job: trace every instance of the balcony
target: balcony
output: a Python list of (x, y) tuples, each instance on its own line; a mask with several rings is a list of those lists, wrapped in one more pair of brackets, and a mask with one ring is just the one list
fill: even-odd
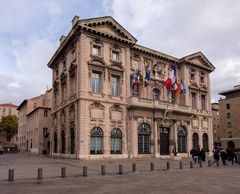
[(127, 100), (128, 106), (128, 108), (142, 108), (147, 109), (164, 110), (170, 110), (174, 112), (180, 112), (184, 113), (193, 114), (198, 112), (197, 110), (193, 110), (192, 107), (178, 104), (166, 101), (149, 99), (147, 98), (132, 97), (134, 96), (130, 97), (129, 96)]

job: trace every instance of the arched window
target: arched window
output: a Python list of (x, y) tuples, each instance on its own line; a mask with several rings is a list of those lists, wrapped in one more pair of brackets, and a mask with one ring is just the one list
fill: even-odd
[(153, 100), (160, 100), (160, 91), (158, 89), (154, 88), (152, 92)]
[(203, 146), (207, 152), (209, 151), (208, 142), (208, 134), (206, 133), (204, 133), (202, 137), (203, 145)]
[(99, 127), (94, 127), (91, 131), (91, 141), (90, 139), (91, 143), (90, 154), (103, 154), (103, 130)]
[(185, 128), (181, 127), (178, 129), (178, 152), (181, 153), (186, 153), (187, 151), (187, 139), (186, 132)]
[(149, 125), (145, 123), (142, 123), (138, 128), (138, 154), (149, 154), (150, 152), (150, 138), (151, 130)]
[(57, 153), (57, 149), (58, 145), (57, 140), (58, 142), (57, 136), (57, 132), (55, 130), (54, 137), (54, 153)]
[(75, 153), (75, 133), (74, 128), (71, 128), (70, 131), (70, 147), (71, 145), (70, 149), (70, 153), (73, 154)]
[(62, 152), (60, 153), (66, 153), (66, 141), (65, 130), (62, 130), (61, 134), (62, 144), (62, 151), (61, 149)]
[(111, 154), (121, 154), (122, 152), (122, 133), (120, 129), (116, 128), (114, 128), (113, 130), (112, 128), (111, 135)]
[(197, 149), (199, 145), (199, 141), (198, 134), (197, 133), (193, 133), (192, 138), (193, 148)]

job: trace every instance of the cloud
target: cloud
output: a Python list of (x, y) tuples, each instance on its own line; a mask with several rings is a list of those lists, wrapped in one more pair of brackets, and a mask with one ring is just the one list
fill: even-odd
[(221, 0), (217, 1), (203, 0), (198, 1), (192, 0), (180, 0), (176, 1), (158, 0), (145, 1), (143, 0), (124, 0), (120, 1), (114, 0), (106, 0), (102, 3), (105, 7), (106, 12), (110, 13), (118, 21), (131, 33), (138, 39), (138, 43), (143, 45), (180, 58), (187, 55), (201, 50), (217, 69), (211, 74), (211, 80), (212, 100), (215, 101), (219, 98), (218, 93), (223, 90), (230, 89), (235, 85), (240, 83), (239, 69), (240, 69), (240, 60), (239, 56), (240, 50), (240, 44), (239, 35), (240, 23), (238, 18), (240, 17), (240, 2), (235, 0)]

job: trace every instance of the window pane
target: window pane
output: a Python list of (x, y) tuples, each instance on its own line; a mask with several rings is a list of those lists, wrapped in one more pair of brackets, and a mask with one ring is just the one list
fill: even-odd
[(112, 95), (114, 96), (118, 96), (119, 94), (119, 78), (117, 77), (112, 77)]
[(93, 72), (92, 75), (92, 92), (95, 93), (100, 93), (101, 89), (100, 91), (100, 73)]
[(95, 55), (99, 55), (100, 57), (101, 53), (101, 47), (94, 45), (92, 49), (92, 54)]

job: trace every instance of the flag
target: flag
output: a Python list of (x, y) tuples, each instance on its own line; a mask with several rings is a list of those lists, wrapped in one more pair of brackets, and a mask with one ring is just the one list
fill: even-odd
[(180, 93), (182, 95), (184, 91), (184, 86), (182, 81), (181, 80)]
[(133, 81), (133, 85), (136, 84), (137, 80), (137, 77), (136, 66), (134, 70)]
[(142, 70), (142, 83), (144, 86), (145, 78), (145, 69), (143, 65)]
[(183, 92), (185, 96), (186, 94), (186, 90), (187, 90), (185, 81), (183, 81)]
[(176, 64), (172, 65), (170, 72), (170, 77), (172, 81), (172, 84), (176, 83), (176, 65), (174, 65)]
[(164, 87), (165, 86), (167, 90), (170, 90), (172, 85), (172, 81), (169, 77), (164, 83)]
[(137, 79), (136, 81), (137, 87), (140, 83), (140, 76), (141, 72), (139, 68), (138, 67), (137, 76), (136, 74)]
[(178, 84), (176, 83), (174, 83), (174, 92), (176, 95), (179, 91)]
[(151, 73), (149, 69), (148, 68), (146, 72), (145, 79), (144, 86), (147, 87), (150, 80), (150, 75)]

